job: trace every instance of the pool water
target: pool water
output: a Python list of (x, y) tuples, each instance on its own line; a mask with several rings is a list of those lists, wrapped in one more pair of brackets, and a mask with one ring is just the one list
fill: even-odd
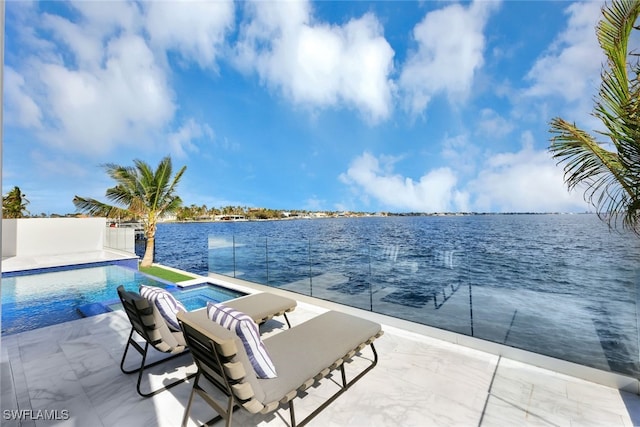
[(208, 301), (218, 302), (222, 302), (245, 295), (246, 294), (242, 293), (222, 287), (210, 284), (203, 284), (190, 287), (186, 289), (182, 288), (174, 292), (178, 300), (183, 303), (186, 309), (190, 311), (200, 308), (206, 307)]
[(245, 294), (214, 285), (208, 284), (199, 285), (185, 289), (179, 288), (172, 284), (159, 281), (131, 269), (115, 265), (7, 277), (3, 277), (1, 283), (2, 319), (2, 335), (9, 335), (82, 318), (90, 314), (95, 314), (120, 308), (116, 288), (122, 284), (125, 289), (137, 292), (141, 284), (160, 287), (172, 292), (185, 306), (189, 310), (205, 307), (208, 301), (222, 302)]

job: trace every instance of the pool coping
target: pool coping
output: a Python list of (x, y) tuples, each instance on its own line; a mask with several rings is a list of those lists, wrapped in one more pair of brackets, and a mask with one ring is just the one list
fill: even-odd
[(60, 266), (56, 266), (13, 271), (3, 272), (1, 276), (3, 278), (19, 277), (28, 275), (43, 274), (62, 271), (67, 271), (71, 270), (106, 266), (113, 265), (117, 265), (126, 268), (130, 268), (128, 265), (117, 262), (121, 260), (109, 260), (107, 261), (103, 261), (84, 263)]

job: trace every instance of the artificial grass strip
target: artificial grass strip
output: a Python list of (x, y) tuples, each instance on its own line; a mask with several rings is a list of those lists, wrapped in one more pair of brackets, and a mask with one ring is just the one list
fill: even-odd
[(139, 271), (149, 275), (175, 283), (183, 281), (190, 280), (194, 279), (195, 277), (182, 274), (161, 267), (155, 266), (149, 267), (139, 267)]

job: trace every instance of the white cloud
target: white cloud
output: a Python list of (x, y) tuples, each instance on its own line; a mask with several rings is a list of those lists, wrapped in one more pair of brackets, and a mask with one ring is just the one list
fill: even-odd
[(140, 31), (142, 23), (142, 18), (140, 8), (140, 3), (129, 1), (100, 1), (72, 0), (72, 6), (81, 14), (86, 30), (98, 35), (103, 35), (107, 34), (113, 36), (121, 31), (134, 32)]
[(206, 2), (183, 0), (181, 1), (156, 1), (143, 4), (147, 9), (145, 25), (150, 36), (152, 45), (165, 50), (175, 49), (187, 60), (195, 61), (201, 67), (216, 68), (216, 60), (222, 50), (227, 33), (233, 28), (235, 19), (235, 12), (233, 0)]
[(496, 111), (486, 108), (480, 111), (479, 121), (477, 125), (477, 133), (494, 138), (502, 138), (511, 132), (514, 128), (514, 124), (500, 115)]
[(305, 210), (314, 211), (318, 211), (322, 210), (326, 203), (326, 200), (320, 199), (316, 196), (314, 195), (304, 201), (304, 208)]
[(477, 160), (481, 154), (481, 150), (479, 146), (470, 142), (468, 134), (461, 134), (453, 137), (446, 137), (443, 141), (441, 154), (443, 159), (447, 161), (451, 167), (457, 171), (461, 175), (470, 175), (476, 172)]
[(539, 151), (533, 149), (532, 136), (528, 133), (524, 133), (522, 139), (522, 148), (519, 152), (502, 153), (494, 155), (485, 161), (479, 174), (467, 187), (468, 191), (473, 195), (473, 210), (485, 212), (579, 212), (587, 210), (587, 205), (584, 201), (582, 195), (577, 192), (569, 193), (563, 181), (563, 168), (556, 165), (549, 152), (545, 150)]
[(604, 57), (598, 44), (595, 32), (595, 25), (601, 17), (602, 2), (577, 2), (570, 5), (565, 11), (569, 16), (567, 28), (561, 33), (543, 56), (538, 59), (527, 75), (527, 78), (533, 81), (533, 85), (526, 91), (526, 95), (539, 97), (550, 96), (558, 96), (569, 102), (586, 101), (590, 103), (597, 90)]
[[(102, 62), (106, 59), (104, 55), (104, 42), (115, 37), (124, 32), (134, 34), (139, 31), (142, 18), (136, 5), (132, 3), (123, 1), (103, 2), (71, 1), (71, 6), (78, 12), (74, 22), (61, 16), (45, 13), (38, 19), (37, 26), (51, 31), (52, 38), (50, 42), (55, 43), (48, 46), (48, 53), (53, 55), (47, 58), (46, 62), (62, 63), (63, 47), (69, 50), (71, 59), (66, 61), (79, 69), (90, 70), (99, 69)], [(58, 61), (52, 60), (54, 54), (59, 57)], [(46, 43), (42, 38), (39, 43)], [(39, 52), (40, 56), (45, 52)]]
[(75, 179), (85, 179), (91, 172), (87, 170), (86, 166), (69, 159), (64, 155), (47, 153), (37, 150), (31, 151), (29, 156), (35, 167), (34, 169), (38, 171), (38, 174), (49, 177), (63, 177), (74, 180)]
[(481, 68), (484, 62), (483, 53), (485, 46), (483, 31), (492, 10), (498, 7), (499, 2), (476, 1), (466, 8), (459, 4), (454, 4), (427, 14), (421, 22), (414, 27), (413, 37), (417, 44), (417, 49), (409, 55), (400, 75), (399, 84), (407, 103), (407, 109), (413, 114), (422, 114), (433, 96), (443, 92), (453, 101), (466, 99), (470, 91), (476, 71)]
[(255, 2), (246, 4), (247, 21), (243, 23), (236, 48), (236, 64), (245, 71), (255, 71), (266, 85), (280, 91), (293, 103), (313, 108), (344, 106), (356, 109), (374, 123), (389, 117), (392, 107), (393, 83), (389, 76), (392, 71), (394, 51), (384, 37), (382, 27), (375, 16), (369, 13), (340, 26), (314, 22), (309, 2)]
[(360, 156), (353, 160), (347, 171), (340, 175), (340, 180), (362, 192), (364, 196), (370, 196), (389, 208), (407, 211), (431, 212), (460, 211), (466, 210), (467, 198), (466, 194), (456, 189), (457, 178), (450, 168), (440, 168), (428, 172), (417, 181), (394, 173), (392, 165), (394, 161), (384, 157), (379, 159), (366, 151)]
[(340, 180), (347, 185), (364, 201), (371, 199), (389, 210), (431, 212), (464, 211), (491, 212), (582, 212), (589, 209), (580, 192), (568, 192), (564, 183), (562, 168), (556, 165), (548, 152), (533, 150), (531, 134), (524, 133), (521, 151), (494, 154), (475, 167), (480, 170), (468, 184), (459, 184), (459, 172), (447, 167), (442, 167), (425, 172), (417, 181), (393, 171), (395, 159), (382, 156), (378, 158), (367, 152), (354, 159), (346, 172), (340, 175)]
[(26, 86), (24, 77), (9, 66), (5, 66), (4, 73), (4, 90), (6, 110), (5, 113), (5, 119), (6, 123), (13, 124), (24, 127), (41, 128), (42, 113), (39, 107), (32, 97), (27, 93), (28, 89)]
[[(56, 15), (44, 14), (41, 21), (42, 27), (51, 30), (54, 37), (69, 50), (74, 60), (73, 61), (78, 68), (87, 69), (93, 69), (98, 68), (103, 57), (102, 48), (102, 41), (100, 35), (95, 33), (95, 30), (80, 24), (73, 23), (65, 18)], [(54, 61), (60, 63), (63, 61)]]
[(212, 131), (185, 117), (185, 127), (170, 131), (178, 108), (176, 96), (171, 87), (165, 52), (170, 49), (178, 53), (186, 60), (193, 61), (202, 66), (214, 67), (226, 33), (234, 23), (233, 2), (196, 2), (185, 4), (170, 2), (137, 3), (131, 2), (80, 2), (71, 2), (74, 20), (50, 13), (38, 13), (37, 9), (17, 8), (14, 16), (19, 22), (13, 23), (21, 39), (26, 42), (25, 53), (7, 73), (6, 108), (9, 123), (36, 131), (40, 139), (56, 147), (89, 155), (108, 153), (117, 147), (159, 144), (169, 138), (175, 152), (182, 155), (194, 148), (190, 140)]
[(172, 133), (168, 136), (168, 140), (172, 153), (179, 157), (185, 157), (187, 151), (198, 152), (198, 147), (194, 144), (193, 140), (203, 137), (213, 138), (213, 132), (208, 125), (200, 125), (194, 119), (189, 119), (186, 123), (176, 131)]
[(106, 47), (104, 66), (91, 70), (61, 64), (45, 63), (38, 64), (45, 93), (42, 102), (48, 106), (48, 121), (53, 124), (44, 137), (58, 146), (76, 149), (85, 152), (106, 152), (120, 144), (138, 144), (154, 129), (161, 129), (172, 119), (175, 108), (172, 93), (164, 73), (155, 61), (152, 53), (142, 38), (138, 36), (126, 34), (109, 41)]

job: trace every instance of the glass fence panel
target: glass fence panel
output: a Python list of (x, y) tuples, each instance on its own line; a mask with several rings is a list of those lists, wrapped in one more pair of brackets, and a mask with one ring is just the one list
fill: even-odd
[(268, 238), (268, 277), (265, 283), (271, 286), (278, 287), (307, 295), (311, 295), (310, 281), (310, 245), (309, 240), (302, 238), (298, 239), (278, 238)]
[(472, 334), (473, 327), (472, 314), (469, 303), (469, 287), (467, 267), (464, 261), (464, 252), (445, 245), (421, 243), (417, 245), (409, 241), (399, 241), (391, 243), (372, 244), (371, 248), (373, 311), (440, 328), (469, 335)]
[(235, 277), (235, 263), (234, 254), (235, 250), (234, 245), (234, 236), (230, 236), (210, 235), (208, 238), (208, 271), (232, 277)]
[[(486, 218), (431, 218), (403, 233), (397, 222), (379, 222), (366, 240), (344, 233), (328, 233), (322, 238), (209, 238), (210, 270), (443, 329), (603, 370), (638, 377), (640, 373), (638, 309), (640, 285), (635, 237), (612, 236), (606, 232), (581, 233), (589, 218), (577, 218), (532, 216), (523, 219), (506, 216)], [(522, 223), (533, 229), (522, 233)], [(565, 239), (567, 235), (574, 236), (570, 242)]]
[(327, 241), (311, 240), (311, 296), (371, 311), (370, 260), (368, 246), (361, 241), (352, 240), (347, 238), (335, 238)]
[(132, 228), (122, 227), (105, 227), (104, 243), (104, 247), (120, 250), (127, 252), (134, 253), (135, 251), (135, 234), (136, 230)]
[(595, 248), (561, 248), (550, 246), (544, 241), (530, 240), (518, 247), (495, 246), (488, 250), (471, 253), (475, 282), (472, 288), (474, 336), (483, 339), (607, 371), (611, 371), (637, 377), (640, 373), (638, 359), (637, 292), (637, 273), (631, 265), (624, 267), (620, 260), (615, 265)]
[(256, 238), (236, 236), (234, 240), (235, 244), (234, 248), (235, 266), (235, 277), (245, 280), (263, 284), (267, 283), (267, 238)]

